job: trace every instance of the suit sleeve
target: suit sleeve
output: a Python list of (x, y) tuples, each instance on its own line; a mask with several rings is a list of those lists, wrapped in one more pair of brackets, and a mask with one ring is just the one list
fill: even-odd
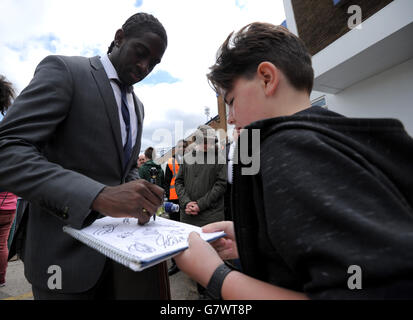
[(0, 180), (1, 188), (8, 190), (29, 201), (42, 207), (47, 211), (51, 212), (66, 223), (76, 227), (82, 227), (86, 219), (89, 215), (91, 206), (98, 193), (103, 189), (104, 185), (74, 171), (67, 170), (56, 164), (48, 161), (43, 152), (59, 125), (63, 122), (70, 111), (71, 103), (71, 98), (74, 93), (74, 86), (70, 71), (63, 59), (57, 56), (49, 56), (42, 61), (37, 68), (33, 79), (17, 98), (0, 125)]

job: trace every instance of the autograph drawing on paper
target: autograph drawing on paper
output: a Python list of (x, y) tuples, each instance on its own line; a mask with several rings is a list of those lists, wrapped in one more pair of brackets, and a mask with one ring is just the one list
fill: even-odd
[(134, 254), (149, 254), (154, 253), (159, 250), (171, 249), (175, 246), (185, 244), (188, 238), (188, 234), (192, 231), (192, 227), (188, 229), (184, 226), (175, 224), (170, 220), (164, 219), (159, 219), (155, 222), (151, 222), (143, 226), (138, 226), (135, 218), (127, 218), (102, 225), (101, 225), (94, 229), (93, 235), (111, 239), (111, 243), (115, 246), (119, 245)]

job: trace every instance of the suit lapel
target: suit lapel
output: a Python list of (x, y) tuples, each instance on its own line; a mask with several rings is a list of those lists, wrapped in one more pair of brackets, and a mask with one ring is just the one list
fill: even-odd
[(141, 145), (141, 140), (143, 124), (144, 110), (143, 105), (134, 93), (133, 92), (133, 97), (135, 110), (137, 117), (137, 133), (135, 142), (130, 161), (129, 162), (126, 169), (126, 172), (129, 172), (130, 168), (131, 168), (135, 158), (136, 160), (137, 158), (137, 154), (139, 153)]
[(106, 111), (111, 125), (112, 132), (114, 136), (116, 142), (116, 146), (118, 153), (120, 161), (120, 168), (122, 168), (123, 158), (123, 151), (121, 133), (120, 122), (117, 105), (110, 82), (106, 73), (100, 61), (100, 58), (96, 56), (97, 57), (90, 58), (91, 67), (91, 72), (95, 80), (100, 93), (104, 102)]
[(135, 106), (135, 110), (137, 115), (138, 125), (138, 129), (142, 126), (143, 122), (144, 112), (143, 104), (142, 103), (133, 92), (133, 97)]

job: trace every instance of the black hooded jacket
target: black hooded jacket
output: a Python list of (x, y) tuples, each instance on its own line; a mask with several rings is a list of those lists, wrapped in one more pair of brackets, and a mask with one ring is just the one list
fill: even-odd
[[(241, 135), (237, 152), (239, 162), (234, 167), (234, 179), (232, 202), (236, 238), (243, 271), (248, 275), (279, 286), (306, 293), (310, 298), (327, 299), (368, 299), (413, 298), (413, 139), (407, 135), (401, 123), (393, 119), (361, 119), (347, 118), (319, 107), (313, 107), (291, 116), (262, 120), (249, 125)], [(252, 175), (241, 173), (251, 165), (242, 162), (242, 138), (249, 134), (248, 151), (260, 165), (259, 173)], [(358, 266), (361, 271), (361, 289), (350, 289), (353, 273), (351, 266)], [(251, 143), (252, 129), (260, 129), (260, 143)]]

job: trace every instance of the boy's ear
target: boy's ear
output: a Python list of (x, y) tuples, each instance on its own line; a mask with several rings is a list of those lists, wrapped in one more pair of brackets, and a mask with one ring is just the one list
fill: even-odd
[(257, 74), (263, 86), (266, 95), (273, 95), (278, 87), (278, 86), (280, 79), (280, 72), (279, 70), (273, 63), (269, 62), (264, 62), (260, 63), (257, 69)]

